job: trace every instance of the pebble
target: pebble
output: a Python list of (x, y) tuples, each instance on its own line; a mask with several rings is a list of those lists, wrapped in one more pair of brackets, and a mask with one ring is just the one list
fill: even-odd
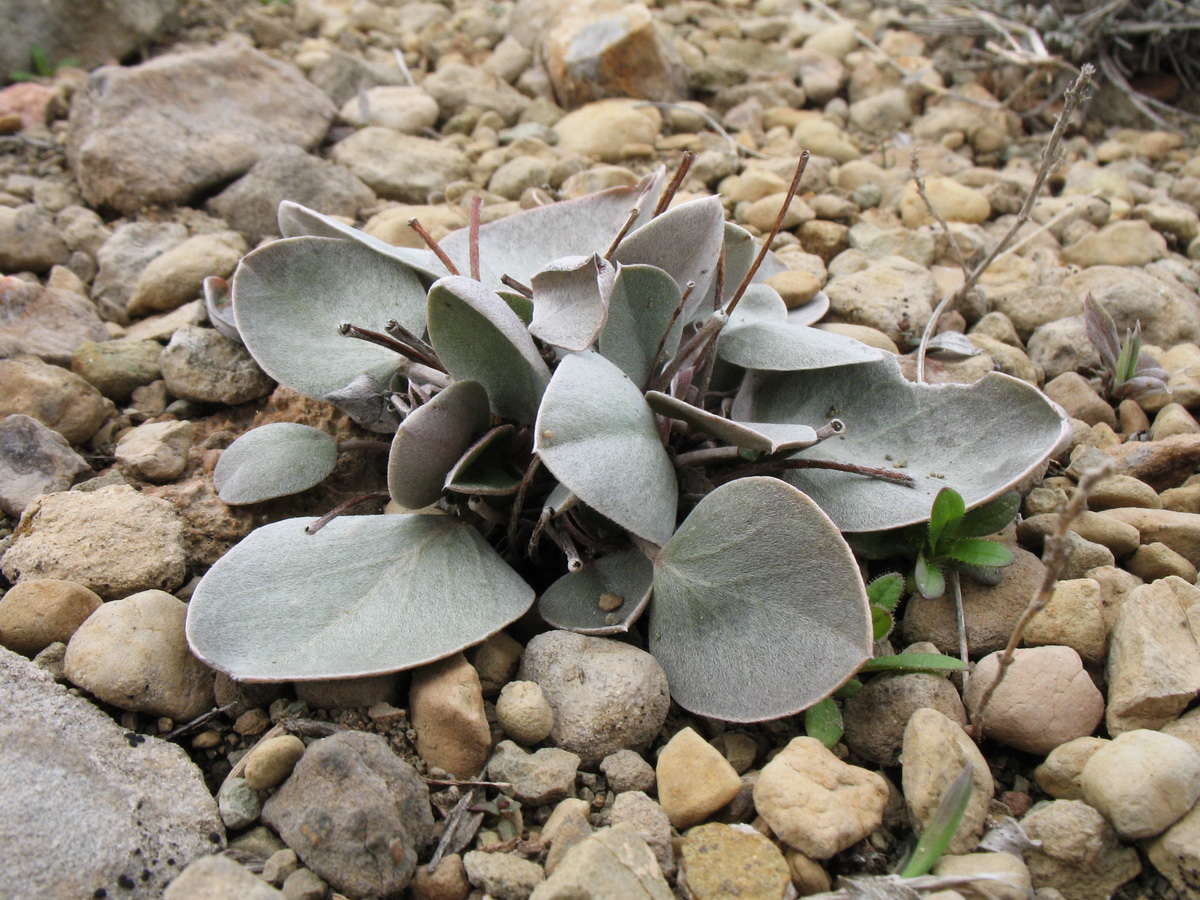
[(0, 511), (17, 520), (32, 500), (40, 494), (67, 490), (78, 475), (91, 470), (89, 464), (71, 449), (66, 439), (34, 418), (19, 413), (0, 418)]
[[(1112, 316), (1120, 336), (1140, 321), (1143, 343), (1163, 347), (1200, 340), (1200, 304), (1195, 291), (1176, 281), (1157, 277), (1144, 270), (1111, 264), (1111, 259), (1067, 277), (1061, 286), (1081, 302), (1089, 294)], [(1139, 223), (1145, 230), (1150, 227), (1144, 223)]]
[(1188, 623), (1188, 612), (1200, 599), (1200, 589), (1177, 577), (1169, 577), (1133, 589), (1121, 604), (1111, 633), (1107, 663), (1108, 699), (1105, 718), (1109, 733), (1113, 735), (1140, 728), (1159, 728), (1176, 717), (1200, 691), (1200, 649)]
[(247, 350), (239, 343), (223, 336), (215, 329), (186, 325), (175, 332), (160, 356), (162, 375), (171, 394), (178, 398), (213, 403), (235, 405), (264, 396), (274, 388), (275, 382), (264, 373)]
[(690, 728), (684, 728), (673, 736), (662, 749), (655, 769), (659, 801), (675, 828), (681, 830), (700, 823), (731, 801), (741, 789), (741, 781), (736, 772), (720, 752)]
[(1122, 507), (1137, 507), (1149, 509), (1162, 509), (1162, 501), (1154, 489), (1141, 480), (1128, 475), (1114, 474), (1103, 479), (1093, 486), (1087, 498), (1088, 507), (1093, 510), (1103, 510)]
[(26, 270), (39, 273), (48, 271), (52, 266), (68, 262), (69, 251), (62, 235), (55, 227), (53, 219), (43, 210), (32, 203), (16, 207), (0, 207), (0, 271), (15, 272)]
[(118, 226), (95, 252), (97, 271), (92, 287), (92, 297), (107, 316), (115, 321), (128, 321), (127, 303), (142, 272), (153, 260), (188, 239), (188, 231), (184, 225), (177, 223), (160, 223), (144, 221), (128, 223)]
[(202, 294), (204, 278), (211, 276), (226, 278), (232, 274), (241, 258), (248, 250), (246, 242), (237, 232), (224, 231), (216, 233), (196, 235), (173, 247), (151, 261), (138, 276), (127, 304), (127, 313), (134, 318), (158, 312), (169, 311), (195, 299)]
[(1185, 558), (1194, 565), (1200, 565), (1200, 514), (1161, 509), (1120, 508), (1108, 510), (1103, 514), (1123, 522), (1135, 528), (1143, 544), (1158, 542), (1164, 544)]
[(328, 894), (328, 884), (309, 869), (301, 868), (289, 875), (283, 884), (282, 890), (285, 900), (324, 900)]
[(143, 424), (127, 431), (120, 437), (113, 452), (117, 463), (132, 476), (143, 480), (161, 483), (171, 481), (179, 477), (187, 467), (194, 429), (191, 421), (167, 421)]
[(946, 678), (926, 672), (873, 678), (843, 706), (844, 742), (856, 755), (889, 768), (898, 764), (906, 725), (912, 713), (917, 709), (925, 707), (936, 709), (960, 725), (967, 725), (966, 711), (956, 689)]
[(222, 787), (217, 798), (219, 814), (226, 828), (232, 831), (242, 830), (254, 824), (261, 814), (262, 801), (257, 791), (249, 785), (246, 778), (232, 778)]
[(522, 645), (504, 631), (500, 631), (468, 651), (468, 658), (477, 672), (484, 696), (490, 698), (496, 696), (517, 670), (523, 650)]
[(485, 715), (481, 685), (478, 675), (462, 654), (458, 654), (414, 670), (409, 696), (410, 719), (416, 734), (416, 749), (428, 765), (438, 767), (461, 779), (475, 778), (486, 765), (491, 744), (491, 732)]
[(626, 825), (615, 825), (598, 831), (572, 848), (548, 877), (532, 891), (531, 900), (620, 900), (631, 897), (647, 900), (672, 900), (673, 895), (651, 850), (639, 836)]
[(460, 63), (446, 61), (439, 65), (438, 70), (425, 78), (421, 86), (437, 102), (442, 118), (447, 119), (471, 109), (482, 111), (493, 111), (499, 115), (505, 125), (513, 125), (530, 104), (529, 98), (490, 72)]
[(215, 855), (194, 860), (183, 869), (162, 895), (163, 900), (280, 900), (286, 896), (253, 874), (245, 867), (225, 855)]
[(539, 743), (550, 735), (554, 724), (554, 712), (539, 686), (533, 682), (518, 681), (509, 683), (502, 688), (496, 703), (497, 720), (506, 735), (518, 743), (528, 746)]
[(636, 108), (634, 100), (610, 99), (587, 104), (567, 114), (553, 126), (558, 138), (560, 147), (570, 152), (609, 163), (615, 163), (624, 159), (629, 145), (653, 145), (661, 127), (661, 117), (656, 110)]
[(281, 735), (270, 738), (255, 745), (245, 758), (244, 776), (248, 785), (255, 790), (264, 791), (277, 787), (289, 776), (305, 751), (305, 746), (302, 740), (294, 735)]
[(1200, 433), (1200, 425), (1186, 408), (1178, 403), (1169, 403), (1156, 414), (1150, 430), (1150, 436), (1152, 440), (1161, 440), (1175, 435)]
[(140, 494), (129, 486), (117, 485), (90, 492), (69, 492), (41, 495), (28, 506), (22, 520), (22, 527), (2, 559), (3, 573), (11, 581), (50, 578), (72, 581), (89, 588), (108, 601), (149, 589), (174, 590), (182, 585), (188, 572), (181, 522), (174, 508), (166, 501)]
[(264, 804), (261, 819), (273, 828), (306, 865), (334, 889), (349, 896), (397, 894), (408, 884), (416, 868), (418, 855), (431, 843), (434, 826), (427, 787), (413, 768), (398, 757), (383, 737), (358, 731), (344, 731), (312, 742), (289, 778)]
[[(1062, 646), (1044, 646), (1016, 650), (1005, 677), (993, 694), (983, 717), (984, 734), (991, 739), (1026, 752), (1044, 756), (1065, 743), (1092, 734), (1104, 715), (1104, 698), (1085, 670), (1079, 654), (1073, 648)], [(965, 702), (974, 719), (978, 716), (983, 693), (996, 680), (1001, 653), (992, 653), (979, 661), (968, 683)]]
[(149, 736), (131, 748), (125, 730), (92, 703), (68, 693), (32, 662), (0, 649), (0, 707), (5, 710), (0, 766), (6, 774), (5, 807), (9, 812), (0, 823), (0, 836), (5, 848), (4, 873), (14, 880), (19, 896), (91, 896), (101, 886), (111, 895), (153, 900), (186, 863), (220, 849), (223, 832), (216, 803), (181, 747)]
[(1070, 800), (1079, 800), (1083, 798), (1080, 776), (1087, 761), (1097, 750), (1109, 743), (1107, 739), (1089, 736), (1082, 736), (1066, 742), (1051, 750), (1044, 761), (1034, 770), (1034, 780), (1043, 791), (1055, 799)]
[(1194, 472), (1196, 455), (1200, 450), (1200, 435), (1177, 435), (1160, 441), (1142, 442), (1138, 441), (1128, 442), (1107, 452), (1117, 463), (1118, 471), (1141, 479), (1160, 491), (1178, 486)]
[(792, 58), (798, 68), (798, 78), (809, 100), (817, 106), (823, 106), (835, 97), (845, 84), (848, 76), (847, 69), (837, 57), (816, 48), (806, 46), (792, 53)]
[(73, 351), (70, 362), (71, 370), (91, 384), (105, 396), (118, 403), (128, 402), (135, 389), (161, 379), (159, 360), (162, 347), (157, 341), (149, 340), (137, 341), (119, 340), (98, 342), (84, 341)]
[(1027, 348), (1031, 361), (1042, 369), (1047, 380), (1069, 371), (1084, 370), (1096, 370), (1101, 364), (1098, 354), (1087, 338), (1082, 316), (1073, 316), (1049, 321), (1037, 327), (1027, 340)]
[[(1096, 664), (1103, 662), (1107, 648), (1107, 637), (1100, 586), (1089, 578), (1065, 578), (1057, 582), (1047, 603), (1029, 622), (1023, 639), (1028, 646), (1060, 645), (1075, 650), (1085, 663)], [(1100, 565), (1111, 563), (1111, 555), (1107, 561), (1101, 560)]]
[(1063, 261), (1077, 266), (1144, 266), (1166, 255), (1167, 251), (1166, 240), (1145, 221), (1127, 220), (1112, 223), (1064, 248), (1062, 255)]
[(1025, 858), (1035, 889), (1054, 888), (1067, 900), (1094, 900), (1099, 897), (1109, 897), (1123, 884), (1137, 876), (1141, 871), (1137, 850), (1120, 843), (1118, 836), (1102, 815), (1086, 803), (1076, 800), (1057, 800), (1035, 806), (1020, 822), (1029, 839), (1041, 842), (1026, 851)]
[(1148, 582), (1172, 576), (1179, 577), (1194, 584), (1198, 574), (1197, 567), (1188, 559), (1165, 544), (1158, 542), (1152, 542), (1141, 546), (1125, 561), (1125, 566), (1131, 573)]
[(987, 900), (1026, 900), (1032, 893), (1031, 875), (1021, 856), (1005, 852), (979, 852), (970, 854), (941, 856), (930, 873), (942, 877), (966, 877), (986, 874), (1000, 877), (984, 882), (978, 882), (963, 890), (975, 893)]
[(16, 278), (0, 276), (0, 355), (7, 357), (30, 356), (61, 366), (69, 366), (72, 353), (86, 341), (104, 341), (109, 336), (92, 303), (81, 295), (25, 282)]
[(908, 343), (907, 336), (924, 328), (937, 299), (934, 278), (925, 268), (902, 257), (890, 257), (862, 271), (832, 279), (826, 284), (825, 291), (831, 302), (831, 314), (838, 320), (877, 328), (902, 347)]
[(971, 764), (973, 784), (971, 795), (959, 826), (948, 846), (947, 852), (955, 854), (973, 851), (982, 836), (994, 791), (994, 782), (985, 758), (961, 726), (935, 710), (919, 709), (910, 718), (905, 732), (902, 754), (902, 784), (905, 803), (918, 834), (927, 827), (945, 793), (967, 764)]
[[(575, 798), (567, 798), (557, 804), (541, 829), (540, 841), (550, 847), (543, 864), (546, 874), (551, 874), (559, 862), (570, 849), (593, 833), (589, 818), (592, 809), (591, 804), (584, 800)], [(670, 828), (668, 824), (667, 829), (669, 836)]]
[(457, 854), (448, 854), (443, 856), (435, 870), (431, 872), (426, 865), (419, 866), (408, 888), (413, 900), (466, 900), (471, 889), (461, 857)]
[(573, 792), (579, 764), (579, 756), (557, 748), (542, 748), (531, 755), (511, 741), (501, 741), (494, 750), (487, 764), (487, 772), (490, 780), (511, 783), (511, 796), (526, 806), (535, 807), (558, 802)]
[[(1113, 565), (1115, 561), (1112, 551), (1103, 545), (1086, 540), (1073, 531), (1069, 530), (1063, 535), (1063, 544), (1070, 555), (1060, 574), (1063, 580), (1071, 580), (1083, 578), (1094, 568)], [(1054, 641), (1038, 641), (1038, 643), (1054, 643)], [(1089, 631), (1090, 623), (1085, 626), (1085, 631)]]
[(485, 891), (497, 900), (526, 900), (537, 886), (545, 880), (545, 872), (538, 863), (507, 853), (474, 850), (463, 855), (463, 864), (470, 884)]
[(428, 203), (435, 198), (440, 199), (449, 184), (468, 177), (470, 170), (468, 157), (449, 143), (426, 138), (400, 134), (388, 128), (370, 126), (358, 130), (332, 147), (331, 158), (371, 188), (380, 198), (418, 204)]
[(184, 635), (186, 604), (162, 590), (147, 590), (105, 603), (78, 627), (67, 646), (64, 671), (70, 682), (123, 709), (170, 717), (184, 723), (208, 711), (214, 706), (213, 672), (192, 655)]
[(1194, 808), (1158, 837), (1143, 845), (1149, 861), (1171, 884), (1182, 898), (1196, 893), (1198, 887), (1200, 868), (1200, 813)]
[(628, 791), (618, 795), (611, 808), (610, 819), (612, 825), (629, 827), (644, 841), (654, 854), (664, 875), (671, 878), (676, 873), (677, 865), (674, 852), (673, 832), (669, 817), (663, 808), (645, 793), (638, 791)]
[(680, 867), (693, 900), (723, 900), (732, 896), (749, 900), (778, 900), (790, 885), (790, 870), (782, 852), (767, 837), (747, 826), (734, 826), (718, 823), (711, 823), (688, 830), (680, 847)]
[[(1133, 552), (1141, 542), (1137, 528), (1129, 524), (1111, 510), (1100, 512), (1083, 511), (1072, 521), (1072, 529), (1084, 539), (1105, 546), (1119, 559)], [(1025, 519), (1017, 526), (1017, 538), (1023, 544), (1040, 547), (1045, 535), (1051, 533), (1057, 520), (1057, 514), (1042, 514)]]
[(1044, 391), (1048, 397), (1063, 407), (1069, 416), (1079, 419), (1092, 425), (1103, 422), (1111, 427), (1116, 426), (1116, 417), (1112, 408), (1096, 391), (1089, 382), (1075, 371), (1059, 374), (1045, 384)]
[(415, 135), (435, 126), (439, 115), (438, 102), (419, 86), (372, 86), (343, 104), (339, 112), (339, 117), (343, 123), (355, 127), (374, 126), (386, 128), (405, 134)]
[(336, 110), (332, 102), (295, 67), (269, 57), (235, 38), (212, 47), (167, 54), (132, 67), (106, 67), (92, 74), (83, 89), (75, 95), (67, 138), (67, 155), (85, 198), (94, 206), (110, 206), (124, 213), (134, 213), (148, 206), (183, 204), (200, 193), (244, 173), (268, 149), (283, 143), (311, 147), (323, 138)]
[(88, 588), (72, 582), (54, 579), (32, 579), (13, 586), (0, 599), (0, 645), (31, 658), (54, 642), (66, 643), (84, 621), (102, 605), (102, 599)]
[(657, 661), (645, 651), (615, 640), (553, 630), (536, 636), (527, 644), (517, 678), (537, 682), (555, 712), (555, 722), (548, 741), (580, 756), (583, 769), (592, 770), (603, 758), (620, 749), (644, 749), (656, 737), (665, 720), (670, 702), (666, 677)]
[(604, 774), (611, 790), (619, 794), (628, 791), (638, 791), (648, 794), (656, 790), (657, 776), (654, 768), (639, 754), (631, 750), (622, 749), (608, 755), (600, 762), (599, 769)]
[(791, 740), (762, 770), (752, 790), (755, 808), (779, 839), (812, 859), (826, 859), (865, 838), (882, 824), (888, 793), (887, 783), (881, 775), (843, 762), (814, 738), (798, 737)]
[(1079, 779), (1084, 801), (1102, 813), (1124, 839), (1137, 840), (1158, 836), (1190, 810), (1200, 795), (1200, 753), (1184, 740), (1157, 731), (1135, 729), (1120, 734), (1090, 756), (1082, 771)]
[[(966, 186), (953, 178), (931, 176), (924, 179), (926, 194), (935, 211), (948, 222), (983, 223), (991, 217), (992, 207), (983, 192)], [(936, 220), (919, 194), (915, 182), (909, 181), (901, 192), (899, 206), (901, 217), (906, 227), (911, 228), (934, 224)]]

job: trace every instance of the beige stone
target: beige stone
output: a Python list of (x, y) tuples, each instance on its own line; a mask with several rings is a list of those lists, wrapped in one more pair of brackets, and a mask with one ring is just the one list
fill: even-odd
[(1161, 510), (1129, 508), (1107, 510), (1104, 514), (1134, 527), (1140, 535), (1140, 543), (1161, 542), (1186, 558), (1194, 565), (1200, 565), (1200, 514)]
[(1178, 403), (1173, 402), (1166, 405), (1156, 414), (1150, 430), (1152, 440), (1161, 440), (1175, 435), (1200, 433), (1200, 425), (1188, 410)]
[(225, 278), (232, 274), (240, 259), (248, 250), (245, 240), (236, 232), (225, 231), (220, 233), (195, 235), (152, 260), (138, 277), (127, 305), (129, 315), (136, 317), (174, 309), (201, 296), (203, 279), (210, 276)]
[(1121, 734), (1092, 754), (1084, 766), (1079, 779), (1084, 801), (1103, 814), (1121, 836), (1131, 841), (1158, 836), (1189, 811), (1200, 795), (1200, 754), (1184, 740), (1158, 731), (1135, 729)]
[(1115, 623), (1122, 604), (1130, 592), (1144, 583), (1143, 579), (1115, 565), (1104, 565), (1087, 571), (1085, 575), (1098, 583), (1101, 589), (1101, 600), (1106, 632), (1110, 634)]
[(1078, 800), (1083, 798), (1080, 776), (1087, 761), (1098, 749), (1110, 742), (1106, 739), (1090, 736), (1083, 736), (1067, 742), (1051, 750), (1044, 761), (1034, 771), (1034, 779), (1041, 789), (1055, 799)]
[(495, 697), (516, 671), (523, 649), (522, 645), (504, 631), (500, 631), (472, 649), (468, 657), (478, 674), (485, 697)]
[(497, 720), (506, 735), (516, 742), (527, 746), (538, 743), (549, 735), (554, 725), (554, 712), (539, 686), (535, 682), (515, 681), (504, 686), (496, 703)]
[(1027, 835), (1041, 844), (1027, 851), (1025, 857), (1035, 889), (1054, 888), (1067, 900), (1092, 900), (1110, 896), (1118, 887), (1139, 874), (1141, 868), (1136, 849), (1121, 844), (1116, 833), (1101, 814), (1084, 802), (1076, 800), (1056, 800), (1036, 807), (1020, 821)]
[(1024, 642), (1030, 646), (1061, 645), (1074, 649), (1085, 662), (1098, 663), (1104, 660), (1107, 648), (1107, 630), (1104, 619), (1100, 584), (1087, 578), (1058, 581), (1046, 606), (1030, 620), (1024, 635)]
[(54, 642), (67, 643), (81, 624), (103, 604), (101, 598), (87, 587), (68, 581), (53, 579), (32, 579), (17, 584), (0, 597), (0, 644), (15, 652), (32, 657)]
[(1139, 547), (1124, 564), (1131, 573), (1148, 582), (1167, 577), (1176, 576), (1192, 583), (1196, 581), (1198, 572), (1196, 565), (1163, 543), (1153, 542)]
[(754, 900), (781, 897), (790, 885), (790, 870), (782, 852), (768, 837), (753, 831), (743, 831), (725, 823), (710, 823), (688, 830), (680, 849), (680, 865), (690, 893), (695, 900), (718, 900), (729, 896)]
[(148, 423), (136, 427), (124, 433), (118, 441), (114, 453), (116, 460), (124, 469), (137, 478), (160, 483), (175, 479), (185, 472), (188, 462), (188, 452), (192, 445), (193, 423), (185, 420)]
[(659, 801), (674, 827), (681, 830), (704, 821), (711, 815), (731, 801), (741, 788), (741, 781), (736, 772), (720, 752), (689, 727), (674, 735), (661, 752), (656, 767)]
[(281, 784), (290, 774), (304, 752), (306, 746), (298, 736), (288, 734), (272, 737), (255, 745), (245, 758), (244, 776), (250, 787), (256, 790), (268, 790)]
[(444, 204), (432, 205), (398, 204), (385, 209), (371, 217), (362, 228), (366, 233), (395, 246), (426, 249), (426, 243), (408, 223), (416, 218), (435, 240), (439, 241), (452, 231), (468, 226), (467, 214), (460, 208)]
[[(1121, 558), (1133, 552), (1142, 541), (1137, 528), (1130, 524), (1121, 516), (1114, 516), (1112, 510), (1107, 510), (1103, 513), (1084, 511), (1072, 522), (1072, 529), (1085, 539), (1108, 547), (1116, 557)], [(1040, 547), (1042, 539), (1055, 528), (1057, 516), (1052, 514), (1030, 517), (1018, 525), (1018, 539), (1023, 543)]]
[(1087, 501), (1089, 509), (1096, 511), (1124, 507), (1135, 507), (1157, 509), (1162, 507), (1162, 502), (1154, 489), (1139, 479), (1126, 475), (1115, 474), (1103, 479), (1094, 486), (1088, 496)]
[(480, 680), (474, 668), (459, 653), (414, 671), (410, 691), (410, 718), (416, 734), (417, 751), (428, 765), (438, 767), (461, 779), (476, 778), (486, 764), (491, 744), (491, 734), (484, 710)]
[(1001, 877), (976, 882), (963, 890), (980, 900), (1027, 900), (1032, 890), (1031, 875), (1021, 856), (1003, 852), (978, 852), (968, 854), (943, 856), (934, 866), (932, 874), (945, 877), (982, 875), (987, 874)]
[(792, 309), (808, 303), (821, 289), (822, 281), (811, 273), (791, 270), (776, 274), (767, 279), (767, 285), (777, 290), (788, 308)]
[[(937, 176), (924, 178), (926, 193), (933, 208), (941, 217), (949, 222), (983, 223), (991, 217), (991, 205), (983, 192), (966, 186), (952, 178)], [(900, 214), (905, 225), (911, 228), (931, 224), (936, 221), (925, 202), (920, 196), (915, 182), (910, 181), (900, 194)]]

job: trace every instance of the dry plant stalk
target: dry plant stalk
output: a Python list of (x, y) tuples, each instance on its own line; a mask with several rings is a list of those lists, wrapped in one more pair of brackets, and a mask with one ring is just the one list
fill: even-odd
[[(922, 336), (917, 355), (916, 383), (925, 383), (924, 370), (929, 341), (935, 332), (938, 320), (945, 312), (958, 303), (973, 289), (982, 275), (1013, 240), (1019, 230), (1029, 219), (1034, 205), (1048, 177), (1059, 161), (1058, 149), (1067, 124), (1082, 101), (1086, 98), (1095, 70), (1090, 64), (1086, 64), (1064, 96), (1064, 105), (1041, 156), (1035, 182), (1009, 230), (981, 262), (966, 274), (962, 285), (942, 299), (934, 310)], [(931, 207), (920, 185), (922, 197), (946, 232), (956, 250), (957, 245), (945, 222)]]
[(1066, 542), (1065, 535), (1073, 522), (1084, 509), (1088, 495), (1098, 482), (1112, 473), (1114, 466), (1110, 461), (1085, 471), (1067, 503), (1059, 510), (1053, 532), (1045, 537), (1045, 551), (1043, 557), (1046, 568), (1041, 584), (1014, 627), (1000, 661), (996, 678), (985, 688), (970, 727), (972, 739), (980, 740), (987, 705), (1002, 682), (1012, 662), (1014, 653), (1033, 617), (1045, 608), (1052, 596), (1055, 587), (1072, 553)]

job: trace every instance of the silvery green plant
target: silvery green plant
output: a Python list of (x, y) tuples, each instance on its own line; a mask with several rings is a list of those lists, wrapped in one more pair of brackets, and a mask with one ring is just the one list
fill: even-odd
[[(925, 385), (906, 382), (893, 358), (856, 341), (810, 327), (829, 307), (825, 296), (791, 312), (763, 279), (783, 267), (742, 228), (726, 222), (717, 196), (668, 205), (676, 189), (659, 173), (636, 188), (621, 188), (530, 210), (480, 227), (476, 206), (471, 225), (425, 250), (398, 248), (293, 203), (280, 207), (282, 238), (247, 255), (234, 275), (227, 304), (213, 282), (208, 299), (215, 327), (239, 335), (266, 373), (306, 396), (335, 403), (368, 430), (393, 434), (385, 473), (390, 514), (291, 519), (258, 528), (214, 565), (194, 590), (186, 632), (197, 656), (245, 682), (345, 678), (402, 670), (436, 660), (483, 640), (527, 613), (533, 604), (550, 625), (599, 636), (630, 631), (646, 610), (645, 644), (667, 672), (673, 698), (689, 711), (732, 721), (760, 721), (806, 710), (854, 676), (872, 655), (872, 616), (858, 564), (841, 532), (877, 531), (925, 521), (937, 490), (952, 483), (972, 507), (1001, 494), (1045, 460), (1064, 433), (1064, 419), (1036, 389), (999, 373), (971, 385)], [(252, 503), (310, 488), (333, 470), (339, 448), (328, 434), (305, 426), (278, 423), (249, 431), (225, 451), (214, 474), (221, 498), (231, 504)]]

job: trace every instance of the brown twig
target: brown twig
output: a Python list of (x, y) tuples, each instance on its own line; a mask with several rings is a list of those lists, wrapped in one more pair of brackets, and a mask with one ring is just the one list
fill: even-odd
[(1097, 482), (1112, 473), (1114, 465), (1108, 461), (1085, 472), (1069, 500), (1059, 512), (1053, 530), (1044, 540), (1045, 550), (1043, 556), (1045, 569), (1042, 581), (1014, 628), (1000, 660), (996, 677), (986, 687), (981, 697), (970, 727), (971, 736), (977, 740), (981, 737), (985, 711), (995, 691), (1003, 680), (1013, 659), (1013, 655), (1032, 619), (1045, 608), (1052, 596), (1056, 585), (1072, 553), (1065, 536), (1072, 523), (1085, 508), (1087, 497)]
[(413, 218), (407, 224), (415, 231), (438, 258), (451, 275), (460, 275), (459, 271), (449, 257), (432, 236), (417, 219)]
[(372, 492), (356, 496), (342, 503), (304, 528), (306, 535), (314, 535), (335, 518), (358, 506), (375, 500), (390, 499), (389, 492)]
[(920, 173), (919, 166), (919, 150), (914, 148), (911, 155), (910, 168), (919, 195), (929, 213), (933, 217), (947, 237), (956, 260), (965, 278), (969, 277), (969, 271), (967, 262), (963, 255), (960, 247), (946, 220), (933, 204), (927, 193), (924, 179)]
[(684, 150), (680, 162), (672, 179), (668, 186), (661, 195), (652, 214), (651, 218), (655, 218), (665, 212), (678, 192), (685, 178), (696, 158), (696, 154), (690, 150)]
[(500, 279), (503, 284), (528, 299), (532, 299), (533, 295), (533, 290), (509, 275), (504, 273)]
[(978, 265), (965, 278), (963, 284), (943, 298), (934, 310), (923, 333), (917, 354), (916, 381), (924, 384), (924, 370), (929, 341), (933, 335), (941, 315), (967, 295), (987, 269), (1012, 241), (1021, 227), (1028, 221), (1042, 188), (1058, 161), (1058, 147), (1068, 123), (1074, 112), (1085, 98), (1095, 70), (1090, 64), (1085, 64), (1076, 80), (1064, 95), (1064, 105), (1041, 156), (1035, 181), (1009, 230)]
[(482, 196), (477, 195), (472, 198), (469, 221), (469, 265), (472, 279), (480, 281), (480, 256), (479, 233), (483, 200)]

